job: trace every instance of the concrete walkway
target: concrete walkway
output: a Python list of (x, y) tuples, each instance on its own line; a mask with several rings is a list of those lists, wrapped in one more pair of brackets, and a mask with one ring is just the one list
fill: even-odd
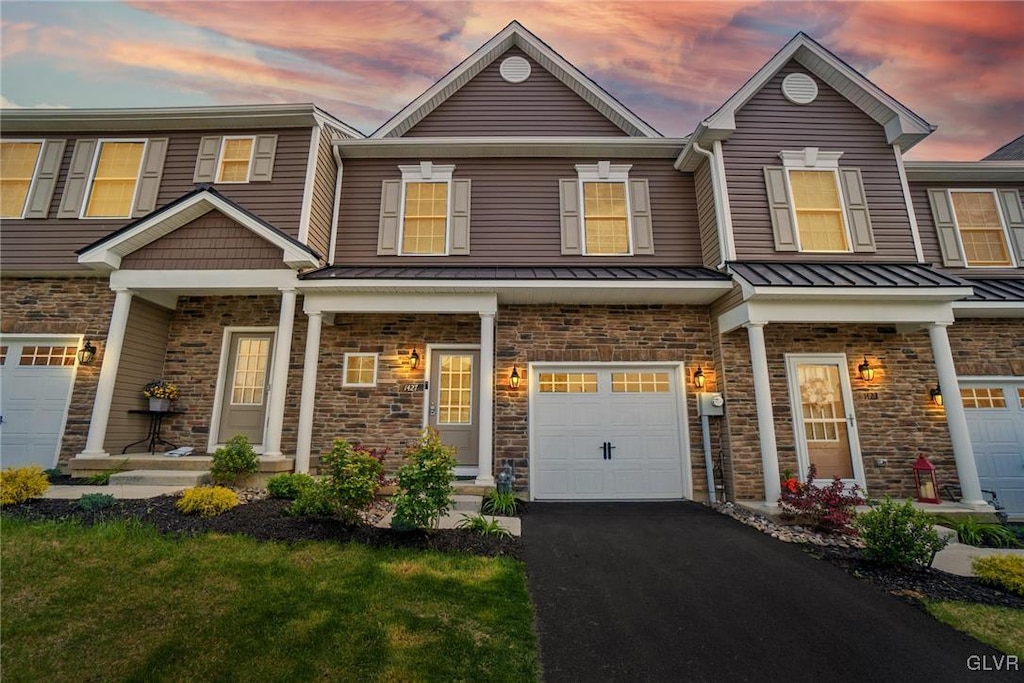
[(533, 504), (523, 520), (524, 557), (536, 613), (544, 678), (548, 683), (563, 681), (892, 681), (1011, 680), (1010, 674), (968, 671), (970, 655), (996, 657), (999, 653), (824, 561), (814, 559), (794, 545), (782, 543), (697, 503)]
[(996, 555), (1015, 555), (1024, 558), (1024, 549), (1008, 549), (982, 548), (954, 542), (948, 545), (936, 555), (931, 567), (947, 572), (963, 576), (973, 576), (972, 563), (975, 558)]
[(66, 486), (62, 485), (52, 486), (43, 494), (42, 498), (51, 499), (77, 500), (84, 494), (95, 493), (108, 494), (120, 499), (141, 499), (157, 497), (161, 495), (178, 493), (184, 490), (185, 486), (154, 486), (120, 485), (113, 484), (104, 486)]

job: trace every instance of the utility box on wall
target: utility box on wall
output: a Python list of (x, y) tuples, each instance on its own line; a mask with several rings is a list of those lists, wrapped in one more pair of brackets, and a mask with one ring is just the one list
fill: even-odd
[(722, 394), (718, 392), (702, 392), (697, 395), (697, 412), (698, 416), (724, 416), (724, 398)]

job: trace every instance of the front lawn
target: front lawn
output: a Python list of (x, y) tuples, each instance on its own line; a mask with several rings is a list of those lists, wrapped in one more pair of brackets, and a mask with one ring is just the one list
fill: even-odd
[(4, 516), (3, 527), (0, 665), (5, 682), (53, 680), (361, 680), (529, 681), (537, 678), (536, 644), (523, 564), (514, 560), (411, 550), (370, 548), (356, 543), (304, 542), (294, 544), (263, 542), (236, 535), (205, 534), (186, 539), (166, 536), (136, 522), (110, 522), (88, 527), (68, 522), (29, 522)]
[(959, 630), (967, 633), (980, 641), (988, 644), (1005, 653), (1015, 655), (1020, 659), (1024, 659), (1024, 611), (1017, 609), (959, 602), (940, 601), (926, 603), (927, 610), (939, 620)]

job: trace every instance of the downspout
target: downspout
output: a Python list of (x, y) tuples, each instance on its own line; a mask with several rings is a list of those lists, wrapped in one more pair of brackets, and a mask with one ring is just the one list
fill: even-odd
[(343, 164), (339, 149), (332, 144), (332, 151), (336, 164), (336, 181), (332, 212), (328, 261), (328, 265), (333, 265), (335, 260), (338, 228), (343, 171)]
[(709, 418), (706, 412), (702, 411), (701, 420), (701, 425), (708, 494), (709, 503), (713, 505), (717, 502), (712, 453)]
[(717, 228), (720, 244), (721, 259), (717, 267), (720, 271), (732, 255), (731, 241), (729, 237), (730, 229), (726, 222), (731, 222), (728, 217), (725, 202), (727, 202), (724, 185), (720, 176), (720, 171), (715, 154), (711, 151), (703, 149), (695, 140), (691, 145), (695, 151), (708, 159), (715, 197), (715, 209)]

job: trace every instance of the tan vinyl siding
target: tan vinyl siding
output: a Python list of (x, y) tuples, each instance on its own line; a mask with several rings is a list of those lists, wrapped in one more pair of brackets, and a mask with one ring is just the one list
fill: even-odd
[(309, 220), (308, 243), (311, 248), (321, 255), (324, 261), (328, 258), (330, 234), (337, 171), (332, 151), (332, 129), (324, 127), (320, 133), (313, 187), (311, 210)]
[[(150, 419), (145, 414), (130, 414), (126, 411), (147, 408), (149, 403), (142, 395), (142, 387), (147, 383), (162, 376), (171, 316), (171, 311), (136, 297), (132, 301), (129, 314), (122, 353), (113, 395), (106, 439), (104, 448), (113, 455), (120, 454), (123, 447), (146, 436)], [(144, 452), (145, 448), (144, 444), (132, 449), (132, 453)]]
[(715, 268), (722, 260), (721, 244), (719, 240), (715, 202), (714, 191), (709, 162), (705, 160), (697, 169), (694, 174), (697, 207), (700, 229), (701, 245), (704, 266)]
[(823, 151), (841, 151), (840, 168), (860, 168), (877, 251), (869, 256), (872, 261), (916, 261), (913, 239), (893, 149), (886, 141), (884, 129), (828, 85), (816, 78), (820, 94), (812, 104), (800, 106), (791, 103), (782, 95), (781, 84), (785, 76), (796, 71), (809, 72), (792, 60), (736, 113), (736, 132), (723, 145), (737, 260), (782, 260), (861, 261), (869, 257), (859, 253), (798, 254), (775, 251), (763, 167), (781, 165), (779, 151), (817, 147)]
[[(78, 264), (75, 251), (130, 223), (134, 219), (61, 219), (5, 221), (3, 227), (3, 248), (0, 252), (0, 267), (6, 272), (81, 272), (87, 270)], [(224, 131), (233, 135), (278, 133), (278, 140), (273, 180), (265, 183), (214, 184), (217, 190), (264, 220), (292, 236), (297, 238), (311, 132), (310, 128), (273, 131)], [(195, 189), (193, 179), (201, 132), (155, 131), (148, 134), (133, 134), (129, 137), (169, 137), (169, 144), (157, 201), (157, 209)], [(65, 185), (76, 138), (127, 137), (106, 133), (97, 133), (80, 136), (69, 135), (60, 172), (48, 215), (55, 216)]]
[[(517, 47), (512, 47), (407, 132), (403, 137), (558, 136), (623, 136), (627, 134)], [(505, 58), (513, 55), (522, 57), (530, 63), (531, 75), (526, 81), (516, 84), (506, 82), (500, 75), (500, 65)]]
[(675, 171), (670, 160), (645, 160), (633, 162), (629, 178), (649, 180), (654, 249), (654, 255), (615, 257), (562, 256), (559, 202), (559, 178), (576, 177), (575, 159), (518, 158), (497, 160), (477, 159), (443, 160), (455, 165), (454, 178), (472, 179), (471, 218), (471, 253), (467, 256), (425, 257), (377, 256), (382, 180), (400, 180), (399, 164), (417, 163), (420, 159), (370, 160), (351, 160), (345, 163), (336, 264), (412, 265), (417, 264), (448, 265), (564, 265), (568, 264), (633, 265), (648, 264), (671, 265), (702, 265), (702, 261), (693, 176)]

